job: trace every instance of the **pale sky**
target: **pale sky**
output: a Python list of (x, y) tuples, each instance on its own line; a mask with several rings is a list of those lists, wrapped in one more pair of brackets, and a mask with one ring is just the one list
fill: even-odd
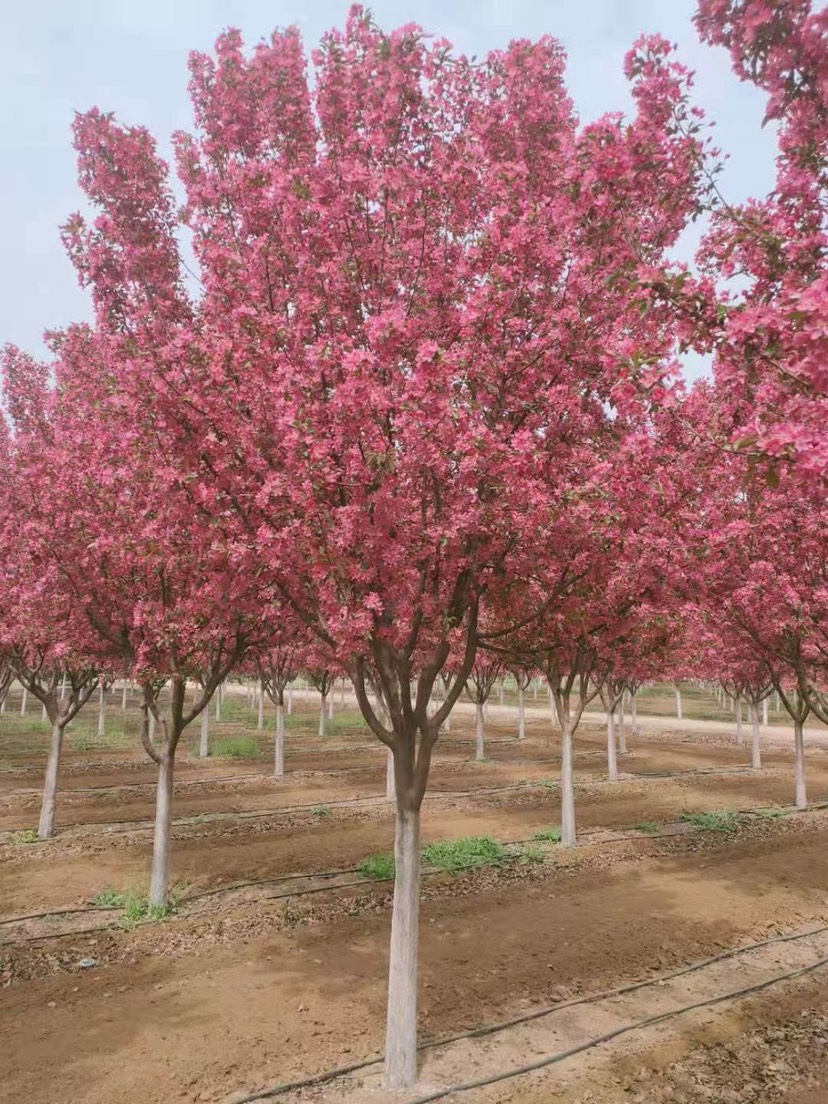
[[(209, 50), (219, 32), (229, 26), (240, 28), (248, 45), (268, 36), (276, 26), (298, 25), (309, 48), (326, 28), (344, 23), (347, 0), (31, 0), (27, 3), (4, 0), (0, 17), (0, 148), (4, 153), (0, 175), (0, 344), (9, 341), (42, 355), (42, 331), (89, 317), (88, 295), (80, 290), (59, 238), (59, 224), (81, 204), (69, 131), (74, 113), (95, 105), (129, 124), (147, 125), (168, 153), (171, 132), (190, 126), (186, 60), (190, 49)], [(622, 70), (623, 55), (640, 33), (658, 31), (679, 45), (681, 59), (697, 72), (696, 100), (716, 122), (716, 142), (732, 155), (721, 184), (732, 202), (765, 193), (773, 183), (773, 133), (761, 130), (762, 98), (732, 75), (726, 53), (699, 45), (690, 22), (695, 0), (390, 0), (377, 0), (369, 5), (379, 23), (387, 29), (413, 21), (453, 42), (460, 51), (480, 56), (516, 37), (556, 36), (568, 51), (568, 85), (583, 119), (630, 106)], [(689, 238), (684, 250), (688, 258), (694, 244)]]

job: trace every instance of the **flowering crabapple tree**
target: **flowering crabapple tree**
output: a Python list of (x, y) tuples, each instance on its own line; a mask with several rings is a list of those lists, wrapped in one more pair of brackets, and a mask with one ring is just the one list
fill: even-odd
[[(198, 511), (219, 520), (231, 550), (255, 550), (262, 576), (351, 677), (367, 725), (393, 752), (397, 811), (386, 1056), (389, 1086), (404, 1089), (415, 1081), (420, 817), (434, 744), (475, 663), (480, 602), (508, 580), (515, 587), (563, 549), (557, 534), (568, 485), (567, 454), (595, 426), (611, 420), (608, 404), (634, 405), (642, 387), (658, 393), (672, 340), (669, 308), (638, 309), (639, 270), (657, 267), (697, 208), (699, 137), (682, 131), (689, 77), (661, 39), (643, 39), (627, 62), (636, 108), (631, 120), (614, 114), (581, 127), (565, 89), (563, 52), (554, 40), (519, 41), (476, 64), (410, 25), (386, 35), (357, 7), (342, 31), (331, 31), (314, 54), (313, 85), (296, 31), (278, 32), (246, 57), (236, 31), (221, 36), (214, 56), (194, 55), (190, 65), (196, 132), (174, 140), (201, 290), (197, 299), (187, 296), (176, 238), (176, 205), (151, 137), (93, 109), (75, 122), (82, 185), (98, 217), (90, 228), (77, 216), (65, 231), (76, 264), (96, 302), (96, 323), (128, 369), (115, 381), (126, 407), (142, 410), (164, 442), (165, 459)], [(437, 710), (429, 709), (434, 685), (452, 655), (457, 676)], [(385, 723), (366, 692), (369, 668), (381, 688)]]

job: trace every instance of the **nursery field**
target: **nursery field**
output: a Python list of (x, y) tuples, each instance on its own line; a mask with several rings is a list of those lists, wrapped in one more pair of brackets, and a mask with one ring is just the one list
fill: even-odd
[[(682, 721), (675, 718), (672, 689), (664, 686), (639, 694), (637, 734), (628, 729), (619, 782), (606, 781), (606, 733), (601, 715), (588, 715), (576, 738), (577, 847), (558, 846), (560, 745), (544, 697), (527, 694), (526, 738), (517, 740), (514, 695), (493, 696), (487, 719), (485, 760), (474, 762), (474, 712), (460, 704), (439, 743), (423, 812), (424, 868), (421, 955), (422, 1100), (432, 1087), (486, 1080), (451, 1099), (498, 1101), (753, 1101), (813, 1104), (825, 1098), (828, 980), (810, 966), (828, 955), (828, 748), (821, 726), (808, 728), (809, 811), (793, 812), (793, 739), (781, 715), (772, 711), (763, 738), (763, 770), (751, 771), (749, 747), (736, 744), (733, 716), (700, 689), (684, 689)], [(376, 1057), (382, 1053), (395, 808), (386, 798), (386, 754), (339, 692), (324, 737), (318, 734), (318, 696), (296, 694), (287, 729), (285, 778), (272, 778), (273, 720), (262, 729), (240, 686), (225, 695), (220, 722), (210, 717), (211, 757), (199, 759), (197, 723), (178, 754), (171, 860), (175, 907), (163, 920), (148, 918), (145, 900), (152, 843), (155, 769), (139, 746), (137, 702), (112, 694), (102, 737), (92, 704), (67, 732), (54, 840), (34, 843), (49, 726), (33, 710), (21, 715), (19, 690), (13, 690), (0, 720), (0, 1081), (5, 1099), (36, 1104), (57, 1099), (87, 1104), (121, 1101), (384, 1100)], [(337, 1079), (257, 1097), (266, 1089), (364, 1063)], [(646, 1027), (642, 1020), (699, 1005)], [(755, 991), (724, 1002), (719, 998), (747, 987)], [(517, 1077), (503, 1075), (533, 1064), (540, 1068)]]

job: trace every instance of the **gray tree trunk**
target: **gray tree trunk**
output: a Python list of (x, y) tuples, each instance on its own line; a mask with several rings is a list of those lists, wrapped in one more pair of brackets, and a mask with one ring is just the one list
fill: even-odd
[(259, 685), (258, 692), (258, 713), (257, 726), (258, 730), (263, 730), (265, 726), (265, 691), (263, 683)]
[(614, 710), (610, 709), (607, 713), (607, 760), (609, 781), (618, 781), (617, 753), (616, 749), (615, 726), (615, 717)]
[(631, 715), (632, 731), (634, 736), (637, 736), (638, 732), (637, 723), (637, 695), (634, 691), (631, 696)]
[(276, 707), (276, 727), (274, 757), (274, 773), (275, 777), (283, 777), (284, 773), (284, 753), (285, 731), (285, 717), (284, 706), (279, 703)]
[(682, 700), (681, 692), (679, 688), (675, 686), (676, 708), (676, 713), (677, 719), (681, 720), (683, 719)]
[(149, 901), (149, 906), (162, 909), (167, 907), (169, 894), (169, 869), (174, 767), (174, 758), (167, 754), (160, 764), (157, 783), (156, 808)]
[(215, 720), (219, 723), (221, 720), (221, 700), (222, 696), (221, 691), (221, 684), (216, 688), (215, 695)]
[(98, 737), (105, 737), (106, 723), (105, 725), (106, 714), (105, 691), (103, 683), (99, 684), (99, 709), (97, 733)]
[(417, 1081), (418, 930), (420, 869), (420, 811), (402, 809), (398, 806), (395, 831), (395, 880), (392, 918), (386, 1030), (385, 1067), (386, 1086), (392, 1090), (412, 1089)]
[(522, 686), (518, 685), (517, 691), (518, 699), (518, 739), (522, 741), (525, 737), (525, 711), (524, 690)]
[(293, 689), (292, 684), (289, 684), (287, 688), (287, 714), (292, 716), (293, 710)]
[(122, 689), (122, 699), (121, 706), (124, 711), (127, 709), (128, 691), (128, 682), (125, 678)]
[(387, 751), (386, 778), (386, 799), (390, 802), (394, 802), (396, 798), (395, 771), (394, 764), (394, 756), (390, 747)]
[(807, 809), (807, 796), (804, 751), (804, 737), (803, 722), (795, 720), (794, 725), (795, 747), (795, 805), (797, 809)]
[(762, 700), (762, 725), (766, 727), (768, 726), (768, 699), (767, 697)]
[(156, 727), (156, 722), (155, 715), (151, 712), (150, 712), (148, 724), (148, 730), (150, 742), (154, 739), (155, 735)]
[(627, 754), (626, 729), (625, 704), (625, 695), (622, 695), (620, 704), (619, 725), (618, 733), (619, 737), (619, 752), (623, 755)]
[(320, 737), (324, 737), (325, 733), (327, 710), (327, 701), (326, 694), (322, 693), (321, 696), (320, 713), (318, 734)]
[(200, 739), (199, 748), (199, 757), (204, 758), (209, 757), (210, 753), (209, 744), (209, 704), (202, 710), (201, 717)]
[(752, 769), (761, 769), (761, 751), (760, 732), (759, 713), (757, 705), (751, 701), (749, 706), (750, 718), (752, 726)]
[(328, 697), (328, 719), (333, 721), (334, 717), (334, 710), (335, 696), (333, 686)]
[(61, 684), (60, 699), (64, 700), (66, 695), (67, 679), (65, 671), (62, 675)]
[(27, 708), (27, 704), (28, 692), (26, 688), (27, 687), (23, 687), (20, 712), (23, 716), (26, 712)]
[(45, 721), (48, 720), (48, 714), (45, 703), (44, 705), (43, 703), (41, 713), (41, 721)]
[(576, 842), (575, 809), (573, 766), (573, 738), (571, 722), (561, 720), (562, 738), (561, 789), (562, 814), (561, 818), (562, 846), (574, 846)]
[(63, 724), (54, 724), (52, 729), (38, 829), (38, 837), (43, 840), (52, 838), (54, 834), (56, 802), (64, 729)]
[(743, 745), (742, 713), (741, 704), (741, 698), (735, 698), (736, 720), (736, 740), (738, 745)]
[(475, 760), (479, 762), (483, 760), (485, 752), (484, 741), (484, 716), (482, 703), (476, 703), (476, 741)]
[(504, 704), (504, 680), (500, 679), (498, 687), (498, 703), (501, 708)]

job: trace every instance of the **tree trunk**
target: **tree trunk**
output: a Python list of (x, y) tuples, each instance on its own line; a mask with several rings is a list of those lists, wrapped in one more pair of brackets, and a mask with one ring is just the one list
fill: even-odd
[(576, 841), (574, 786), (573, 771), (573, 739), (571, 722), (567, 720), (561, 724), (562, 732), (561, 794), (562, 810), (561, 822), (562, 846), (574, 846)]
[(760, 734), (759, 713), (757, 705), (752, 701), (749, 706), (750, 716), (752, 727), (752, 768), (757, 770), (761, 768), (761, 751)]
[(97, 734), (99, 738), (105, 737), (105, 719), (106, 715), (105, 692), (103, 682), (99, 686), (99, 710)]
[(335, 696), (333, 687), (328, 697), (328, 719), (333, 721), (334, 717), (334, 710)]
[(325, 725), (327, 713), (327, 701), (326, 694), (322, 692), (321, 696), (320, 713), (318, 734), (321, 738), (325, 736)]
[(683, 720), (682, 700), (680, 688), (676, 687), (675, 689), (676, 705), (676, 715), (678, 720)]
[(805, 768), (803, 722), (795, 720), (794, 725), (795, 747), (795, 804), (797, 809), (807, 809), (807, 798)]
[(533, 700), (537, 700), (538, 696), (538, 689), (539, 679), (536, 677), (533, 681)]
[(152, 865), (149, 899), (150, 907), (163, 909), (167, 907), (169, 891), (169, 868), (174, 768), (174, 756), (167, 752), (159, 767), (157, 786)]
[(524, 690), (522, 686), (518, 685), (517, 691), (518, 699), (518, 739), (522, 741), (525, 737), (525, 713)]
[(291, 683), (287, 688), (287, 714), (290, 716), (293, 712), (293, 688)]
[(45, 703), (42, 705), (41, 716), (41, 721), (45, 721), (48, 720), (48, 714)]
[(504, 704), (504, 681), (502, 678), (499, 682), (498, 691), (498, 703), (501, 708)]
[(736, 740), (738, 745), (742, 745), (743, 741), (742, 718), (741, 699), (737, 697), (735, 699), (736, 717)]
[(344, 710), (346, 703), (346, 680), (343, 678), (340, 685), (340, 707)]
[(615, 730), (615, 717), (614, 710), (610, 709), (607, 713), (607, 752), (608, 774), (610, 781), (618, 781), (618, 775)]
[(263, 683), (259, 685), (258, 696), (258, 715), (257, 726), (258, 730), (263, 730), (265, 726), (265, 691)]
[(392, 917), (386, 1031), (385, 1069), (386, 1087), (392, 1090), (412, 1089), (417, 1081), (418, 927), (419, 913), (420, 853), (420, 815), (418, 810), (404, 809), (398, 806), (395, 831), (395, 881)]
[(148, 724), (148, 732), (150, 741), (154, 740), (155, 733), (156, 727), (156, 719), (154, 713), (150, 712)]
[(62, 676), (61, 683), (60, 699), (64, 701), (66, 694), (67, 677), (65, 671)]
[(215, 697), (215, 720), (220, 723), (221, 719), (221, 684), (216, 688)]
[(124, 680), (122, 691), (122, 700), (121, 705), (124, 712), (127, 708), (128, 690), (128, 684), (127, 680)]
[(284, 706), (279, 702), (276, 707), (276, 729), (274, 755), (274, 773), (275, 777), (283, 777), (284, 773), (284, 739), (285, 733)]
[(478, 763), (484, 759), (484, 716), (482, 703), (476, 703), (476, 744), (475, 759)]
[(27, 708), (27, 701), (28, 693), (26, 687), (23, 687), (20, 711), (21, 715), (25, 715)]
[(386, 783), (386, 797), (389, 802), (396, 801), (395, 769), (394, 766), (394, 757), (392, 749), (388, 747), (387, 752)]
[(43, 840), (52, 838), (54, 833), (56, 802), (64, 729), (63, 724), (54, 724), (52, 729), (38, 829), (38, 837)]
[(768, 727), (768, 698), (766, 697), (762, 702), (762, 722), (763, 726)]
[(202, 710), (201, 719), (200, 739), (199, 750), (199, 757), (204, 758), (209, 757), (210, 753), (209, 744), (209, 705)]
[(632, 732), (635, 737), (638, 733), (637, 722), (637, 695), (634, 691), (631, 696), (631, 714)]
[(626, 729), (625, 706), (625, 695), (622, 695), (620, 704), (619, 727), (619, 752), (623, 755), (627, 754)]

